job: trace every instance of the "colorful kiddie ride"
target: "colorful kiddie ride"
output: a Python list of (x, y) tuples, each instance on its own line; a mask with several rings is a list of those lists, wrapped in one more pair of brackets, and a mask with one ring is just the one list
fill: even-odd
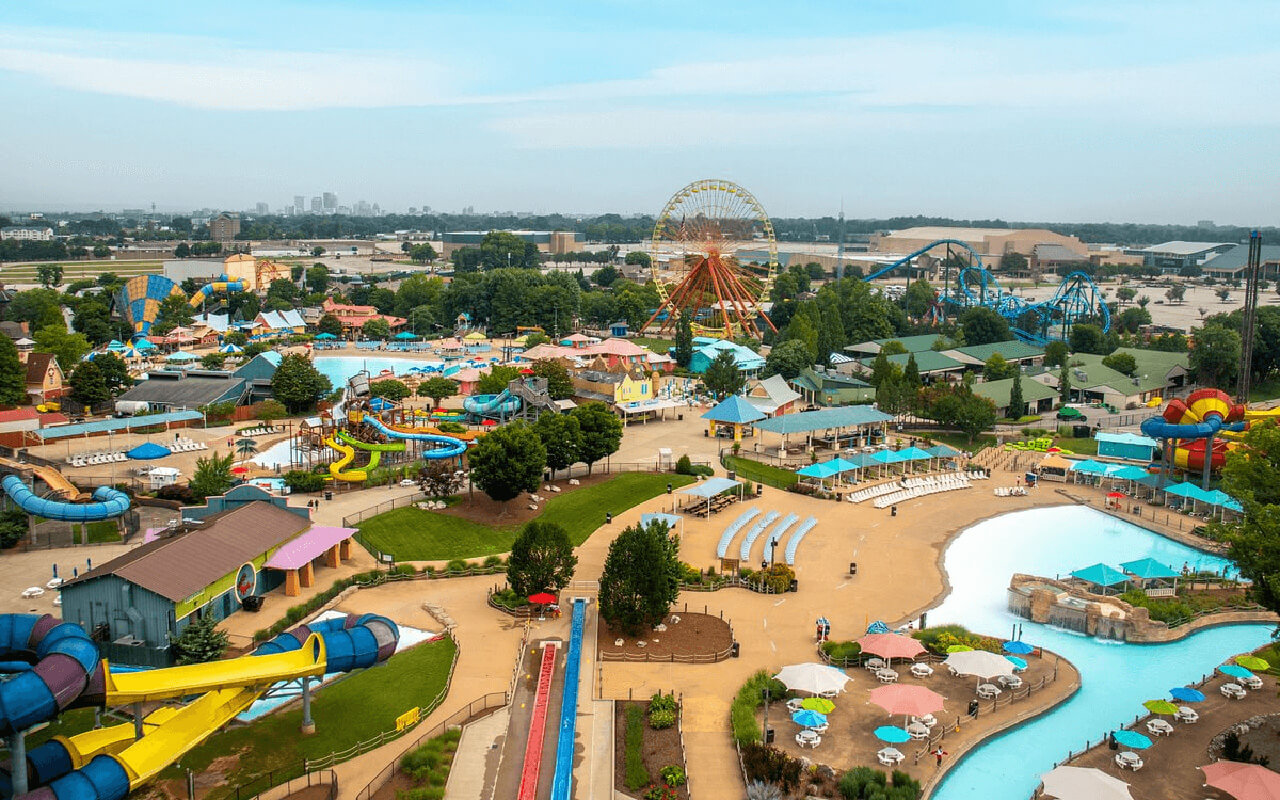
[(1233, 402), (1229, 395), (1217, 389), (1201, 389), (1188, 396), (1185, 402), (1177, 399), (1170, 400), (1162, 414), (1144, 420), (1141, 425), (1142, 432), (1152, 438), (1162, 441), (1167, 449), (1172, 448), (1172, 465), (1183, 469), (1204, 471), (1207, 451), (1209, 469), (1219, 469), (1225, 462), (1227, 452), (1238, 445), (1228, 440), (1234, 438), (1247, 429), (1248, 419), (1268, 415), (1268, 412), (1248, 413), (1244, 406)]
[[(172, 668), (114, 673), (86, 632), (79, 625), (60, 621), (50, 615), (0, 614), (0, 668), (12, 675), (0, 684), (0, 734), (10, 737), (11, 751), (17, 758), (0, 777), (0, 791), (29, 800), (121, 800), (248, 708), (277, 682), (302, 680), (304, 725), (310, 725), (310, 681), (328, 674), (373, 666), (394, 654), (399, 640), (399, 628), (387, 618), (371, 614), (334, 619), (299, 626), (263, 644), (250, 656)], [(26, 753), (22, 743), (25, 731), (75, 707), (132, 707), (136, 720), (71, 736), (56, 736)], [(200, 694), (199, 698), (182, 706), (171, 703)], [(144, 716), (143, 703), (159, 705)]]

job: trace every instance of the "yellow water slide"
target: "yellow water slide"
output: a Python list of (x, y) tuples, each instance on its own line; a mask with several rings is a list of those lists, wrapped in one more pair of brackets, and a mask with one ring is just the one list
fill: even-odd
[(329, 465), (331, 474), (328, 480), (338, 480), (350, 482), (362, 482), (366, 480), (367, 474), (365, 470), (355, 470), (343, 471), (355, 458), (355, 449), (332, 438), (327, 438), (324, 443), (329, 447), (343, 454), (342, 458)]

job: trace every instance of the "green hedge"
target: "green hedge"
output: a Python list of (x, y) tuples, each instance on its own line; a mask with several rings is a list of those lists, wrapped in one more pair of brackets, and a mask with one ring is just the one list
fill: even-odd
[(742, 746), (761, 742), (763, 737), (760, 727), (755, 718), (755, 710), (764, 703), (763, 691), (766, 687), (770, 689), (772, 701), (782, 700), (787, 692), (785, 685), (775, 679), (767, 672), (762, 670), (753, 674), (738, 691), (731, 705), (731, 721), (735, 740)]
[(648, 785), (652, 780), (644, 765), (642, 752), (643, 742), (644, 713), (638, 704), (629, 704), (625, 707), (624, 758), (624, 784), (633, 791)]

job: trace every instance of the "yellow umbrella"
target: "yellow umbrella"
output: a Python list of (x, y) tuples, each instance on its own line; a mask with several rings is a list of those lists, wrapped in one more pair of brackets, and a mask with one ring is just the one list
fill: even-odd
[(1143, 706), (1153, 713), (1160, 715), (1176, 715), (1179, 711), (1179, 707), (1170, 702), (1160, 699), (1144, 701)]
[(834, 710), (835, 706), (831, 700), (819, 697), (810, 697), (803, 700), (800, 705), (804, 709), (810, 709), (825, 715), (830, 713)]
[(1265, 671), (1269, 669), (1270, 665), (1268, 661), (1262, 658), (1250, 655), (1237, 657), (1235, 660), (1238, 665), (1247, 669), (1255, 671)]

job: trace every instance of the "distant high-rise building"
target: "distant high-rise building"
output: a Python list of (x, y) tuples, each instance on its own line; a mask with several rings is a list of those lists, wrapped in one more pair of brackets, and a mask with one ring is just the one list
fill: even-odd
[(1199, 220), (1197, 223), (1197, 227), (1202, 228), (1212, 228), (1216, 227), (1213, 220)]
[(284, 216), (293, 216), (295, 213), (295, 206), (291, 205), (287, 205), (283, 208), (282, 212)]
[(305, 213), (306, 207), (304, 195), (297, 195), (293, 197), (294, 203), (294, 208), (299, 215)]
[(321, 196), (312, 196), (310, 204), (310, 209), (312, 213), (319, 214), (324, 210)]
[(372, 215), (376, 217), (381, 215), (382, 211), (379, 204), (375, 202), (372, 205)]
[(269, 214), (269, 204), (265, 202), (258, 202), (255, 207), (256, 213), (264, 216)]
[(354, 213), (359, 216), (368, 216), (371, 212), (370, 204), (364, 200), (358, 200), (354, 207)]
[(241, 231), (241, 222), (238, 216), (222, 213), (208, 222), (211, 240), (226, 243), (232, 241)]
[(336, 194), (331, 192), (323, 192), (323, 208), (326, 213), (332, 213), (336, 211), (338, 204)]
[(417, 208), (415, 207), (409, 207), (408, 210), (408, 214), (413, 215), (417, 213)]

